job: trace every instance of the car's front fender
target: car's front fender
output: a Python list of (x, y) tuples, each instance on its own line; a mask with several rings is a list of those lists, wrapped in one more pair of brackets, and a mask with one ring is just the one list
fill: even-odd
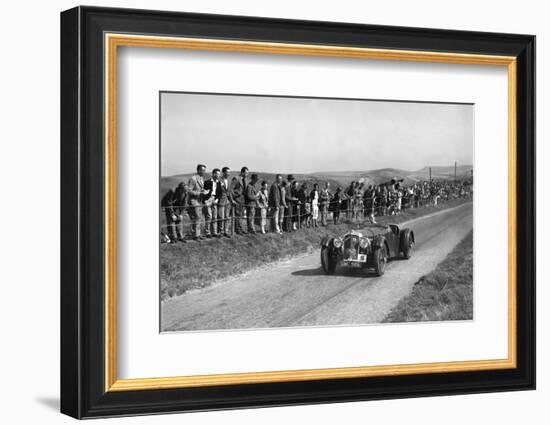
[(379, 248), (385, 245), (385, 237), (381, 235), (378, 235), (374, 237), (372, 244), (373, 248)]
[(332, 246), (332, 242), (334, 238), (333, 238), (329, 236), (326, 236), (322, 238), (320, 246), (323, 247), (330, 247)]

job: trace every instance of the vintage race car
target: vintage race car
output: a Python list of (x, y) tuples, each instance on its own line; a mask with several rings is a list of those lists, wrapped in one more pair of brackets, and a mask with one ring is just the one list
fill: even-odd
[(406, 259), (410, 258), (415, 241), (414, 232), (410, 228), (401, 229), (394, 223), (387, 226), (373, 225), (368, 227), (360, 232), (353, 230), (340, 237), (325, 237), (321, 242), (321, 263), (325, 274), (333, 274), (338, 265), (354, 267), (372, 268), (378, 277), (384, 274), (388, 259), (401, 257)]

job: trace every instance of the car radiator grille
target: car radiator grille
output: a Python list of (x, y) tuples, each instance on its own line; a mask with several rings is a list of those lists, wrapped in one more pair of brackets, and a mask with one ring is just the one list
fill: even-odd
[(354, 260), (354, 261), (358, 260), (359, 252), (359, 237), (355, 236), (349, 236), (344, 239), (343, 247), (344, 249), (344, 260)]

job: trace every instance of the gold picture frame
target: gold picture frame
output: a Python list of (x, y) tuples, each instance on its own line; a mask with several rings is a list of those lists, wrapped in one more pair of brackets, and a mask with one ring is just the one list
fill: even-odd
[[(515, 157), (516, 147), (515, 121), (516, 115), (516, 58), (511, 56), (499, 56), (402, 50), (325, 46), (191, 38), (166, 37), (107, 33), (105, 37), (105, 70), (107, 83), (105, 87), (106, 111), (106, 123), (105, 144), (107, 171), (105, 191), (106, 215), (106, 239), (105, 312), (105, 348), (105, 391), (143, 390), (292, 381), (402, 375), (424, 373), (459, 372), (516, 368), (516, 250), (516, 161)], [(508, 256), (508, 358), (504, 359), (356, 367), (260, 372), (188, 376), (117, 379), (116, 370), (116, 182), (116, 122), (117, 52), (119, 47), (141, 47), (270, 54), (317, 56), (364, 59), (498, 66), (507, 68), (508, 78), (508, 222), (509, 251)]]

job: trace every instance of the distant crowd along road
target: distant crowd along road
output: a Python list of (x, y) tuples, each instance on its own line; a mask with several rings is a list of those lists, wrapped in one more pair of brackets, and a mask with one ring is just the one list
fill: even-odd
[(403, 179), (395, 179), (379, 185), (367, 185), (360, 182), (353, 182), (345, 189), (338, 187), (332, 192), (329, 182), (310, 184), (297, 181), (291, 173), (285, 180), (281, 174), (277, 174), (274, 182), (260, 181), (257, 174), (249, 175), (248, 167), (242, 167), (238, 177), (231, 177), (231, 170), (227, 167), (213, 169), (209, 178), (205, 179), (206, 165), (198, 164), (196, 173), (190, 179), (165, 193), (161, 201), (161, 211), (165, 221), (161, 225), (161, 243), (173, 243), (210, 238), (231, 237), (235, 235), (293, 232), (303, 228), (325, 226), (330, 222), (338, 224), (342, 216), (351, 221), (366, 219), (375, 224), (377, 216), (395, 215), (408, 208), (415, 208), (451, 199), (472, 198), (472, 179), (457, 181), (423, 181), (407, 186), (403, 184)]

